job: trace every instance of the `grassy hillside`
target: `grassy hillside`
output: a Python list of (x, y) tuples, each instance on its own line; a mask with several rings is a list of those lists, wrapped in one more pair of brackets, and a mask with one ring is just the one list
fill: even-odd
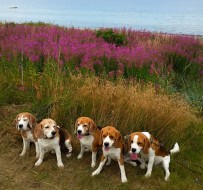
[[(192, 189), (200, 189), (203, 184), (203, 143), (202, 139), (203, 119), (202, 73), (203, 69), (203, 44), (201, 38), (193, 36), (176, 35), (121, 29), (101, 29), (97, 30), (66, 28), (40, 23), (20, 24), (8, 23), (0, 25), (0, 125), (1, 130), (0, 149), (0, 186), (4, 189), (102, 189), (106, 187), (110, 189)], [(129, 182), (125, 184), (120, 184), (120, 175), (117, 163), (105, 167), (102, 173), (97, 177), (91, 178), (90, 153), (86, 153), (85, 158), (80, 161), (76, 159), (79, 149), (79, 145), (73, 133), (73, 127), (76, 119), (81, 116), (90, 116), (99, 126), (113, 125), (120, 130), (122, 134), (128, 134), (135, 131), (148, 131), (164, 143), (167, 149), (171, 148), (176, 141), (180, 144), (181, 152), (172, 157), (170, 182), (163, 181), (163, 169), (159, 167), (154, 168), (151, 179), (144, 179), (145, 171), (126, 164), (126, 171)], [(73, 136), (74, 142), (74, 152), (72, 157), (68, 159), (63, 156), (65, 169), (57, 169), (55, 155), (47, 154), (45, 161), (40, 167), (34, 167), (34, 146), (30, 153), (24, 159), (18, 156), (22, 148), (22, 140), (13, 126), (13, 120), (18, 113), (28, 111), (34, 114), (39, 121), (44, 118), (51, 117), (62, 127), (66, 128)]]

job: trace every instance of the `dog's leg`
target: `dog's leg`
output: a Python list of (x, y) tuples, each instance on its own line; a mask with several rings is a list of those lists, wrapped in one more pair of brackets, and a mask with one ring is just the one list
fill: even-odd
[(70, 140), (66, 140), (65, 143), (65, 145), (68, 150), (68, 154), (66, 154), (66, 156), (67, 158), (71, 156), (72, 150), (72, 146), (70, 142)]
[(39, 158), (37, 162), (36, 161), (35, 166), (38, 166), (42, 164), (44, 157), (45, 151), (43, 147), (39, 144), (38, 143), (39, 147)]
[(30, 142), (28, 141), (24, 138), (23, 139), (23, 149), (20, 155), (20, 156), (24, 156), (25, 155), (27, 150), (28, 150), (30, 146)]
[(37, 142), (35, 142), (36, 155), (36, 158), (39, 158), (40, 153), (39, 150), (39, 143)]
[(58, 145), (55, 149), (57, 159), (57, 163), (58, 167), (64, 167), (63, 162), (62, 164), (61, 153), (60, 146)]
[(92, 168), (96, 166), (96, 158), (97, 152), (93, 152), (92, 150), (92, 161), (91, 166)]
[(146, 165), (146, 163), (143, 157), (141, 156), (142, 157), (138, 158), (138, 161), (141, 163), (140, 166), (141, 169), (145, 169)]
[(148, 163), (147, 168), (147, 174), (146, 172), (145, 177), (150, 177), (151, 175), (152, 170), (154, 162), (154, 160), (155, 156), (153, 155), (151, 155), (150, 154)]
[(81, 149), (80, 153), (77, 158), (77, 159), (81, 159), (83, 155), (85, 150), (85, 146), (81, 143), (80, 142), (81, 148)]
[(124, 162), (122, 158), (121, 157), (118, 161), (119, 166), (120, 168), (121, 176), (121, 180), (123, 183), (127, 182), (127, 179), (124, 166)]
[(92, 173), (92, 176), (98, 175), (101, 171), (107, 159), (107, 155), (105, 158), (103, 154), (102, 153), (101, 161), (98, 168)]
[(165, 171), (165, 179), (164, 177), (165, 181), (167, 181), (170, 175), (169, 166), (170, 160), (170, 156), (166, 156), (163, 161), (163, 167)]
[(111, 157), (109, 156), (107, 156), (107, 161), (106, 165), (110, 165), (111, 163)]

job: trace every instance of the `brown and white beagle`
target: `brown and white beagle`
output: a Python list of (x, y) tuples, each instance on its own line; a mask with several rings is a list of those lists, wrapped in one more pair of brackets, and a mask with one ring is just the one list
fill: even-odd
[(30, 147), (30, 142), (34, 142), (35, 144), (36, 152), (36, 156), (38, 159), (39, 155), (39, 149), (37, 140), (34, 134), (34, 130), (37, 124), (36, 119), (32, 114), (27, 112), (23, 112), (23, 113), (18, 114), (15, 119), (15, 123), (16, 129), (20, 130), (23, 141), (23, 149), (20, 155), (20, 156), (24, 156), (26, 153), (26, 152)]
[(108, 158), (109, 157), (117, 161), (119, 165), (121, 173), (121, 181), (123, 182), (127, 182), (127, 180), (124, 166), (123, 151), (123, 139), (119, 131), (113, 127), (111, 126), (105, 126), (101, 131), (101, 139), (102, 149), (103, 153), (101, 157), (101, 161), (98, 168), (92, 173), (92, 176), (98, 175), (101, 171), (104, 165)]
[[(129, 142), (129, 151), (132, 160), (139, 160), (141, 163), (140, 167), (143, 169), (147, 166), (147, 171), (145, 175), (146, 177), (150, 177), (152, 171), (153, 165), (162, 164), (163, 167), (165, 171), (165, 180), (169, 180), (168, 179), (170, 175), (169, 169), (170, 159), (170, 154), (174, 153), (179, 152), (179, 147), (178, 143), (175, 143), (174, 147), (170, 151), (166, 151), (163, 146), (159, 143), (160, 142), (147, 132), (135, 132), (130, 135), (128, 140)], [(137, 156), (140, 155), (140, 158)], [(148, 162), (148, 164), (145, 163)]]
[(80, 159), (82, 158), (86, 148), (92, 152), (92, 158), (91, 167), (95, 167), (96, 163), (96, 157), (98, 149), (100, 146), (100, 130), (92, 119), (88, 117), (81, 117), (77, 119), (75, 123), (75, 131), (77, 135), (78, 140), (80, 141), (80, 145), (81, 149), (79, 154), (77, 158)]
[[(64, 129), (60, 128), (53, 119), (47, 118), (49, 119), (43, 119), (37, 126), (34, 131), (35, 135), (38, 140), (39, 148), (39, 158), (37, 162), (36, 161), (35, 166), (39, 166), (43, 161), (45, 152), (50, 151), (54, 151), (56, 154), (57, 159), (57, 163), (58, 167), (64, 167), (61, 157), (61, 149), (60, 145), (65, 145), (69, 152), (70, 153), (72, 152), (71, 137), (68, 132)], [(68, 157), (71, 155), (69, 154), (65, 155)]]

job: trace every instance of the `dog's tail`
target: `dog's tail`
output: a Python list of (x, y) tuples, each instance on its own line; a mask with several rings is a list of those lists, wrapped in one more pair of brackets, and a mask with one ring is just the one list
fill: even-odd
[(180, 150), (178, 143), (175, 143), (174, 147), (172, 147), (174, 148), (170, 150), (170, 154), (173, 154), (179, 152)]

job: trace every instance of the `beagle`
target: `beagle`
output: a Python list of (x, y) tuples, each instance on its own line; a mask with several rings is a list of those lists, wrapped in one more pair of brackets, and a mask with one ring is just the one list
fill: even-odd
[[(130, 135), (128, 140), (129, 146), (129, 151), (132, 160), (139, 160), (141, 163), (140, 167), (143, 169), (147, 166), (147, 171), (145, 175), (146, 177), (150, 177), (152, 171), (153, 165), (162, 164), (163, 167), (165, 171), (165, 178), (163, 178), (167, 181), (170, 175), (169, 169), (170, 159), (170, 154), (174, 153), (179, 152), (179, 147), (178, 143), (175, 143), (174, 147), (170, 151), (166, 151), (163, 146), (159, 143), (160, 142), (147, 132), (135, 132)], [(139, 159), (138, 155), (139, 156), (141, 157)], [(148, 162), (148, 164), (145, 163)]]
[(16, 129), (20, 130), (23, 141), (23, 149), (20, 155), (20, 156), (24, 156), (26, 153), (26, 152), (30, 147), (30, 142), (34, 142), (35, 144), (36, 152), (36, 156), (38, 159), (39, 155), (39, 148), (37, 140), (34, 134), (34, 130), (37, 124), (36, 119), (32, 114), (27, 112), (23, 112), (23, 113), (18, 114), (15, 119), (15, 123)]
[[(68, 132), (64, 129), (63, 129), (58, 126), (57, 126), (55, 121), (49, 118), (47, 119), (43, 119), (37, 126), (34, 131), (35, 135), (38, 140), (39, 146), (39, 158), (37, 162), (36, 161), (35, 166), (39, 166), (43, 161), (45, 152), (50, 151), (54, 151), (56, 154), (57, 159), (57, 163), (58, 167), (64, 167), (61, 157), (61, 149), (60, 145), (62, 145), (66, 147), (70, 153), (72, 152), (71, 137)], [(67, 154), (66, 156), (68, 157), (71, 156)]]
[(123, 182), (127, 182), (127, 180), (124, 166), (123, 151), (123, 140), (121, 135), (120, 132), (113, 127), (111, 126), (105, 126), (101, 131), (101, 136), (100, 141), (101, 139), (102, 149), (103, 153), (101, 157), (101, 161), (98, 168), (92, 173), (92, 176), (98, 175), (101, 171), (104, 165), (108, 158), (109, 157), (117, 161), (119, 165), (121, 173), (121, 181)]
[(75, 123), (75, 131), (77, 135), (78, 140), (80, 141), (80, 145), (81, 149), (79, 154), (76, 158), (81, 159), (86, 149), (92, 151), (92, 158), (91, 167), (95, 167), (96, 163), (96, 158), (98, 149), (100, 146), (100, 131), (93, 120), (88, 117), (81, 117), (77, 119)]

